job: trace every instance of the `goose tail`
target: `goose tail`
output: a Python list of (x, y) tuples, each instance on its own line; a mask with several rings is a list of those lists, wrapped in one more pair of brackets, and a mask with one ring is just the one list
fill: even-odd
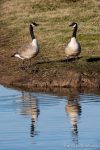
[(15, 52), (12, 56), (11, 54), (11, 57), (15, 57), (15, 53), (16, 54)]

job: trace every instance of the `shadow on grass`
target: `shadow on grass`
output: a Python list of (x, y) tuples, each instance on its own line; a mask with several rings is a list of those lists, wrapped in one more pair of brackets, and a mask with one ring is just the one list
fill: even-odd
[(100, 57), (92, 57), (90, 58), (89, 58), (85, 61), (90, 62), (96, 62), (100, 61)]
[(60, 63), (58, 62), (65, 63), (72, 62), (77, 60), (83, 57), (79, 57), (77, 58), (71, 58), (67, 60), (67, 59), (54, 60), (48, 60), (46, 61), (44, 60), (40, 62), (37, 62), (37, 64), (44, 64), (47, 63), (45, 64), (54, 63), (58, 63), (56, 62)]

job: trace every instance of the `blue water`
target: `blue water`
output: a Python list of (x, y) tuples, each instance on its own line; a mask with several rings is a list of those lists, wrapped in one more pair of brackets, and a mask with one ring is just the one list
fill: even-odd
[(0, 85), (0, 150), (34, 150), (32, 149), (39, 150), (68, 150), (66, 149), (73, 150), (79, 149), (86, 150), (100, 150), (100, 92), (80, 92), (73, 89), (69, 89), (63, 94), (55, 94), (41, 93), (19, 91), (5, 88)]

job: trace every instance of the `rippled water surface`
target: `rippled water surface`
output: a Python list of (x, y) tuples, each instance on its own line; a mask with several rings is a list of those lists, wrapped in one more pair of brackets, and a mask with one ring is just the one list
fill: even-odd
[(82, 92), (72, 89), (68, 89), (64, 91), (64, 95), (59, 92), (55, 94), (41, 93), (18, 91), (5, 88), (1, 86), (0, 89), (0, 150), (19, 150), (34, 150), (64, 150), (71, 149), (69, 150), (77, 149), (96, 150), (100, 150), (100, 92), (87, 92), (89, 91)]

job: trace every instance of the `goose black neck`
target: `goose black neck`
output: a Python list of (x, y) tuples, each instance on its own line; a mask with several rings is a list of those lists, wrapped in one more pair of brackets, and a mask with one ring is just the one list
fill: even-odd
[(75, 37), (76, 39), (77, 27), (78, 26), (74, 27), (72, 35), (72, 37)]
[(32, 40), (36, 38), (35, 37), (32, 25), (30, 25), (30, 33)]

